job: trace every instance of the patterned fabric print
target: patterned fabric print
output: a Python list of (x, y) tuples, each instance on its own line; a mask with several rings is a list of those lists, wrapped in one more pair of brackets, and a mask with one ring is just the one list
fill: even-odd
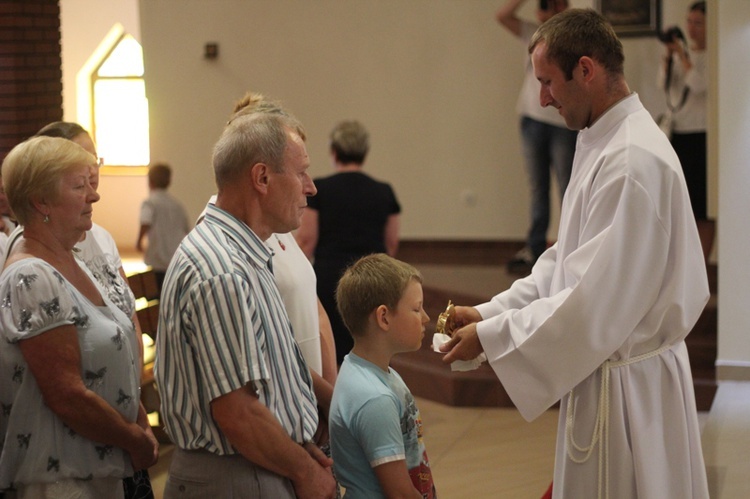
[(87, 232), (85, 239), (76, 245), (78, 259), (83, 261), (112, 302), (131, 319), (135, 311), (135, 298), (127, 283), (119, 272), (122, 265), (115, 241), (107, 231), (94, 223), (92, 229)]
[(29, 330), (31, 326), (32, 313), (28, 310), (25, 309), (21, 311), (18, 326), (19, 331), (24, 332)]
[(102, 255), (85, 262), (98, 282), (106, 291), (109, 299), (129, 317), (131, 317), (135, 311), (133, 298), (128, 284), (124, 281), (117, 268), (107, 259), (106, 255)]
[[(61, 327), (75, 326), (80, 350), (81, 371), (84, 384), (116, 410), (128, 421), (135, 422), (138, 410), (138, 348), (131, 320), (104, 294), (105, 306), (99, 308), (89, 301), (48, 264), (38, 259), (30, 258), (11, 264), (0, 277), (0, 366), (0, 378), (8, 381), (0, 381), (0, 436), (5, 444), (0, 459), (0, 491), (14, 484), (28, 484), (69, 479), (122, 478), (133, 474), (129, 457), (123, 449), (109, 445), (101, 445), (81, 436), (60, 421), (45, 403), (33, 375), (27, 375), (27, 365), (18, 346), (18, 341), (38, 336)], [(81, 267), (93, 279), (88, 269), (80, 262)]]
[(88, 328), (89, 322), (89, 318), (86, 314), (81, 314), (78, 307), (74, 306), (72, 309), (74, 315), (73, 320), (74, 325), (79, 328)]
[(107, 445), (103, 446), (95, 446), (95, 448), (100, 460), (104, 460), (106, 456), (111, 456), (113, 453), (114, 447), (111, 445)]
[(85, 371), (84, 376), (84, 381), (87, 388), (92, 389), (90, 388), (101, 386), (104, 380), (107, 369), (108, 368), (104, 367), (95, 372), (88, 370)]
[(18, 275), (19, 280), (17, 286), (25, 288), (26, 291), (29, 291), (31, 288), (31, 284), (39, 277), (35, 274), (27, 275), (20, 273)]
[(24, 448), (28, 449), (31, 436), (30, 432), (29, 434), (21, 434), (17, 435), (17, 437), (19, 448)]
[(124, 494), (125, 499), (154, 499), (154, 496), (149, 475), (147, 470), (140, 470), (131, 477), (128, 477), (123, 480)]
[(60, 310), (59, 302), (59, 298), (56, 297), (49, 301), (43, 302), (40, 303), (40, 306), (49, 317), (54, 317), (55, 315), (59, 314)]
[(123, 406), (127, 407), (133, 400), (133, 396), (127, 394), (121, 389), (120, 388), (118, 397), (117, 402), (116, 402), (118, 406)]

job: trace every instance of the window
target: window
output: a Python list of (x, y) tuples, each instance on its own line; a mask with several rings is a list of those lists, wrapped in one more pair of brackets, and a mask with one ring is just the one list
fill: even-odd
[(90, 130), (100, 156), (104, 159), (104, 165), (111, 173), (140, 174), (142, 169), (133, 167), (145, 167), (150, 162), (148, 115), (148, 100), (146, 96), (146, 86), (143, 76), (143, 51), (137, 40), (130, 35), (120, 31), (114, 38), (110, 37), (107, 51), (99, 64), (92, 67), (89, 73), (90, 106), (87, 113), (90, 117)]

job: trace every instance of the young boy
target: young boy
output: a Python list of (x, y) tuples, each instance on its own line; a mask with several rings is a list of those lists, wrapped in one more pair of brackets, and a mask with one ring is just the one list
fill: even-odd
[(148, 237), (148, 244), (145, 250), (144, 261), (153, 268), (159, 289), (161, 289), (165, 274), (172, 257), (177, 248), (190, 229), (186, 211), (180, 202), (166, 191), (171, 182), (171, 168), (166, 164), (161, 163), (150, 166), (148, 173), (149, 197), (141, 204), (140, 219), (140, 228), (135, 249), (142, 252), (144, 238)]
[(428, 317), (423, 308), (422, 277), (414, 267), (383, 254), (374, 254), (362, 258), (346, 270), (337, 287), (336, 296), (339, 312), (354, 340), (354, 347), (342, 363), (334, 390), (329, 419), (329, 427), (334, 468), (337, 477), (346, 490), (347, 499), (387, 497), (435, 498), (436, 494), (427, 456), (422, 439), (421, 418), (413, 397), (402, 379), (388, 364), (395, 353), (413, 351), (420, 348)]

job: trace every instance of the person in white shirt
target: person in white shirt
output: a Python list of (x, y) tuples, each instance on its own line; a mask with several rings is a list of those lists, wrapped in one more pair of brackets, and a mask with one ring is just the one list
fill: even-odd
[(664, 37), (665, 54), (658, 75), (658, 85), (665, 90), (668, 112), (672, 113), (673, 130), (671, 136), (671, 142), (680, 160), (686, 180), (695, 218), (698, 225), (705, 257), (708, 258), (711, 252), (715, 231), (714, 222), (708, 218), (707, 207), (707, 140), (706, 127), (708, 84), (708, 56), (706, 48), (706, 1), (697, 1), (689, 7), (687, 17), (687, 41), (679, 28), (674, 27), (666, 31)]
[(580, 130), (571, 180), (564, 200), (557, 243), (542, 254), (529, 275), (482, 305), (456, 308), (457, 322), (462, 326), (443, 348), (445, 362), (473, 359), (483, 352), (524, 419), (533, 420), (559, 400), (560, 414), (554, 475), (553, 498), (589, 497), (628, 498), (639, 497), (708, 498), (708, 489), (688, 354), (684, 340), (699, 317), (709, 297), (705, 266), (683, 173), (669, 141), (625, 81), (623, 47), (609, 23), (595, 10), (571, 9), (553, 17), (539, 28), (529, 45), (536, 77), (541, 83), (540, 104), (556, 108), (571, 129)]
[[(186, 236), (190, 228), (186, 211), (182, 204), (167, 191), (171, 181), (171, 167), (163, 163), (158, 163), (149, 167), (148, 175), (149, 197), (141, 204), (140, 219), (140, 227), (136, 245), (137, 251), (144, 251), (144, 262), (153, 268), (158, 287), (161, 288), (167, 268), (173, 255), (182, 239)], [(149, 240), (144, 249), (144, 239)]]
[[(525, 245), (507, 264), (508, 272), (527, 274), (535, 261), (547, 247), (547, 233), (551, 216), (550, 192), (553, 171), (561, 201), (570, 179), (577, 133), (567, 128), (561, 116), (553, 109), (540, 106), (538, 98), (540, 85), (534, 76), (530, 58), (525, 52), (524, 77), (516, 108), (520, 121), (519, 125), (524, 161), (528, 179), (530, 199), (530, 221)], [(540, 0), (536, 13), (537, 23), (518, 18), (517, 11), (526, 0), (508, 0), (496, 13), (496, 20), (526, 46), (538, 26), (556, 14), (568, 8), (568, 0)]]

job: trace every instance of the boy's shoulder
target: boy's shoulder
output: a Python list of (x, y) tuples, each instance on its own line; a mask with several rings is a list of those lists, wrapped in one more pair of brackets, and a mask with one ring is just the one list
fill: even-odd
[(386, 372), (366, 360), (349, 353), (341, 366), (334, 389), (334, 397), (340, 400), (345, 397), (348, 403), (359, 405), (378, 397), (387, 397), (395, 399), (399, 399), (399, 393), (404, 389), (405, 385), (403, 381), (396, 371), (392, 369)]

